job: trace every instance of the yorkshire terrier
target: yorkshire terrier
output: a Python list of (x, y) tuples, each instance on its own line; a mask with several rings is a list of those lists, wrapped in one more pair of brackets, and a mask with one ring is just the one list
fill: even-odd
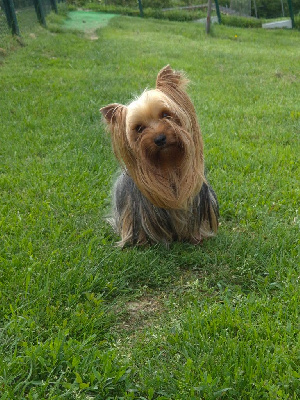
[(217, 233), (219, 211), (216, 195), (206, 180), (204, 172), (203, 142), (194, 107), (185, 90), (188, 81), (182, 73), (172, 70), (169, 64), (158, 73), (155, 89), (144, 91), (141, 96), (127, 106), (114, 103), (100, 109), (111, 133), (114, 152), (123, 169), (114, 186), (112, 226), (121, 237), (119, 245), (123, 246), (127, 244), (136, 245), (161, 242), (167, 244), (173, 241), (184, 241), (196, 244)]

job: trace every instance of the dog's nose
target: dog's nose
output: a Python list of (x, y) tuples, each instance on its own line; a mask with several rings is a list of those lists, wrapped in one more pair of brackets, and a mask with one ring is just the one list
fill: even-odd
[(164, 145), (165, 143), (166, 145), (166, 136), (165, 134), (161, 134), (159, 135), (154, 139), (154, 143), (158, 146), (159, 146), (159, 147)]

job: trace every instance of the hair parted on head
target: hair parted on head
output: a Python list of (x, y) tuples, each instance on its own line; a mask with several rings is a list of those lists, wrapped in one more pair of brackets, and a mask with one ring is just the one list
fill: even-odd
[[(183, 73), (174, 71), (168, 64), (157, 74), (156, 89), (148, 92), (155, 92), (156, 96), (142, 96), (134, 102), (136, 108), (115, 103), (104, 107), (100, 110), (112, 135), (112, 143), (114, 152), (117, 158), (130, 175), (141, 192), (154, 206), (167, 209), (186, 209), (192, 202), (205, 180), (204, 173), (203, 146), (200, 128), (198, 124), (196, 113), (193, 105), (185, 90), (188, 80)], [(179, 120), (178, 124), (171, 120), (163, 121), (166, 131), (170, 132), (176, 144), (174, 155), (178, 160), (170, 158), (167, 162), (162, 162), (160, 157), (149, 156), (150, 152), (147, 141), (140, 136), (135, 142), (130, 139), (131, 120), (138, 104), (146, 120), (150, 118), (151, 108), (157, 106), (153, 101), (159, 99), (159, 104), (168, 105)], [(143, 107), (143, 102), (147, 102), (147, 107)]]

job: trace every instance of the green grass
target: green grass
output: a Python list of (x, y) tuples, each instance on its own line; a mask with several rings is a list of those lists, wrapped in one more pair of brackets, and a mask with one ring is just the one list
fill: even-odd
[(68, 18), (64, 21), (64, 25), (67, 29), (76, 30), (95, 30), (100, 28), (106, 26), (111, 18), (115, 16), (114, 14), (103, 13), (88, 11), (90, 12), (82, 11), (72, 11), (67, 14)]
[[(27, 45), (8, 55), (0, 68), (1, 81), (0, 184), (1, 191), (0, 218), (0, 399), (246, 399), (300, 399), (299, 240), (299, 33), (291, 31), (246, 30), (214, 25), (212, 36), (206, 37), (202, 25), (123, 17), (112, 19), (107, 27), (97, 31), (98, 41), (82, 33), (66, 33), (53, 23), (59, 19), (53, 17), (51, 31), (36, 28), (34, 35), (23, 37)], [(158, 69), (167, 64), (186, 71), (191, 80), (189, 91), (195, 105), (203, 131), (208, 176), (220, 199), (221, 224), (218, 236), (198, 247), (176, 243), (167, 249), (162, 246), (121, 250), (113, 246), (118, 239), (104, 220), (110, 209), (110, 192), (118, 167), (111, 150), (110, 140), (100, 122), (99, 108), (111, 102), (127, 102), (146, 87), (153, 87)]]

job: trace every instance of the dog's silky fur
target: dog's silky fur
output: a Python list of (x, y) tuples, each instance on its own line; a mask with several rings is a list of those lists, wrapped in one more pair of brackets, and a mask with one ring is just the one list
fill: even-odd
[(182, 73), (172, 70), (168, 64), (158, 74), (155, 89), (144, 91), (141, 96), (127, 106), (114, 103), (100, 109), (112, 135), (113, 150), (123, 169), (114, 187), (114, 207), (112, 224), (121, 237), (120, 245), (162, 242), (167, 244), (173, 241), (186, 241), (199, 244), (203, 238), (211, 236), (218, 230), (218, 205), (216, 195), (207, 182), (204, 173), (203, 143), (200, 129), (194, 107), (185, 90), (188, 81)]

